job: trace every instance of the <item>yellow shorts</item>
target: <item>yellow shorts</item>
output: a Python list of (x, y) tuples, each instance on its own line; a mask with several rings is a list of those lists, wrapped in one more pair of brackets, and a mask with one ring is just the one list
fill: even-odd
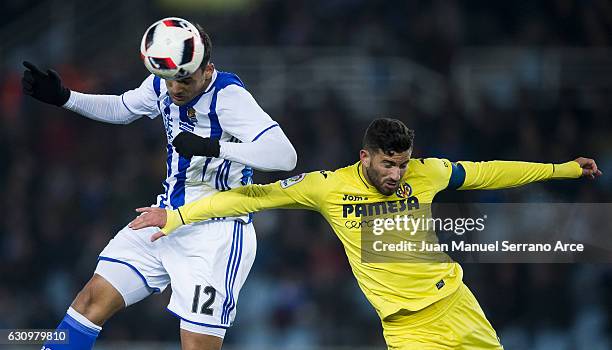
[(441, 349), (503, 349), (495, 331), (487, 319), (476, 299), (466, 285), (462, 283), (456, 292), (441, 300), (417, 312), (401, 311), (386, 318), (382, 321), (383, 333), (389, 349), (408, 350), (416, 349), (420, 350)]

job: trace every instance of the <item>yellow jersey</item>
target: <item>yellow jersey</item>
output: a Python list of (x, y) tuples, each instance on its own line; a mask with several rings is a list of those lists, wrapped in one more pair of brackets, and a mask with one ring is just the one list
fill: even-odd
[(428, 158), (424, 159), (411, 159), (397, 191), (392, 195), (386, 196), (377, 191), (364, 177), (361, 162), (333, 171), (316, 171), (299, 175), (267, 185), (250, 185), (219, 193), (188, 204), (176, 210), (168, 211), (167, 222), (162, 231), (167, 234), (179, 226), (216, 217), (236, 216), (272, 208), (307, 209), (317, 211), (322, 214), (342, 243), (351, 267), (361, 289), (382, 319), (402, 309), (413, 311), (420, 310), (454, 292), (461, 286), (463, 272), (459, 264), (452, 261), (408, 263), (397, 262), (369, 263), (364, 261), (361, 250), (363, 217), (382, 212), (402, 214), (431, 203), (437, 193), (445, 189), (495, 189), (513, 187), (537, 181), (555, 178), (579, 178), (583, 172), (577, 162), (569, 162), (562, 164), (549, 164), (501, 161), (452, 163), (446, 159)]

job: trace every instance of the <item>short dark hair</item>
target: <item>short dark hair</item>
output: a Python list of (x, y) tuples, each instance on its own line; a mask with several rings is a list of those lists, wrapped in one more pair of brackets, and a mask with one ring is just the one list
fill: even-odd
[(386, 118), (377, 118), (368, 126), (363, 139), (363, 148), (370, 151), (375, 151), (379, 150), (388, 155), (392, 153), (400, 153), (408, 150), (413, 146), (414, 136), (414, 131), (410, 129), (402, 122), (396, 119)]
[(205, 68), (208, 63), (210, 63), (212, 48), (212, 43), (210, 37), (200, 24), (193, 22), (192, 23), (197, 29), (204, 45), (204, 55), (200, 68)]

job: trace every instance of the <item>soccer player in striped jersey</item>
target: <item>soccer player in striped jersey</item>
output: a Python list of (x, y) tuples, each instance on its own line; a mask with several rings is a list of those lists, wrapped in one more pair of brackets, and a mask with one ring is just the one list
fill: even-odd
[[(158, 227), (163, 229), (151, 237), (152, 241), (168, 239), (181, 234), (180, 227), (216, 216), (237, 215), (275, 208), (308, 209), (320, 212), (331, 226), (343, 245), (353, 272), (362, 291), (378, 313), (389, 349), (503, 349), (496, 334), (473, 295), (462, 281), (463, 271), (459, 264), (451, 261), (427, 260), (427, 255), (417, 263), (409, 263), (395, 260), (382, 263), (372, 263), (362, 260), (362, 244), (361, 225), (366, 218), (372, 220), (376, 211), (408, 215), (432, 214), (424, 212), (437, 193), (443, 190), (499, 189), (519, 186), (542, 180), (578, 178), (582, 176), (595, 177), (601, 175), (593, 159), (581, 158), (561, 164), (548, 164), (504, 161), (474, 162), (461, 161), (455, 163), (437, 158), (411, 159), (414, 132), (396, 119), (376, 119), (367, 129), (358, 163), (333, 171), (316, 171), (266, 185), (251, 185), (206, 197), (174, 210), (148, 207), (136, 209), (142, 213), (129, 226), (135, 229)], [(429, 232), (422, 231), (415, 234), (430, 237)]]
[[(157, 196), (156, 207), (174, 209), (208, 195), (251, 184), (253, 169), (266, 171), (293, 170), (297, 160), (296, 152), (279, 125), (260, 107), (235, 74), (218, 71), (210, 60), (212, 46), (209, 36), (198, 26), (204, 46), (204, 56), (199, 69), (191, 75), (179, 80), (164, 80), (154, 75), (148, 76), (139, 87), (119, 96), (83, 94), (64, 87), (58, 74), (51, 70), (44, 72), (31, 63), (24, 62), (26, 69), (22, 80), (24, 92), (43, 102), (63, 107), (89, 118), (106, 123), (127, 124), (144, 116), (154, 119), (160, 116), (167, 140), (167, 170), (162, 193)], [(78, 294), (58, 329), (70, 329), (70, 345), (46, 344), (47, 349), (91, 349), (103, 324), (116, 312), (172, 285), (172, 294), (167, 310), (179, 319), (182, 349), (220, 349), (225, 332), (234, 319), (239, 292), (254, 261), (256, 250), (256, 238), (250, 215), (246, 214), (218, 217), (181, 228), (184, 233), (166, 241), (150, 242), (149, 237), (156, 229), (133, 230), (127, 226), (118, 232), (100, 254), (94, 275)]]

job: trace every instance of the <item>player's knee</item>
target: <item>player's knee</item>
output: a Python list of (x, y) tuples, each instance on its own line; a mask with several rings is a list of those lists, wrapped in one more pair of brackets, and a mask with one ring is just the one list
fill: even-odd
[(116, 312), (123, 308), (124, 304), (122, 296), (115, 289), (111, 284), (98, 275), (94, 275), (79, 293), (72, 304), (71, 307), (91, 321), (96, 324), (101, 325)]

